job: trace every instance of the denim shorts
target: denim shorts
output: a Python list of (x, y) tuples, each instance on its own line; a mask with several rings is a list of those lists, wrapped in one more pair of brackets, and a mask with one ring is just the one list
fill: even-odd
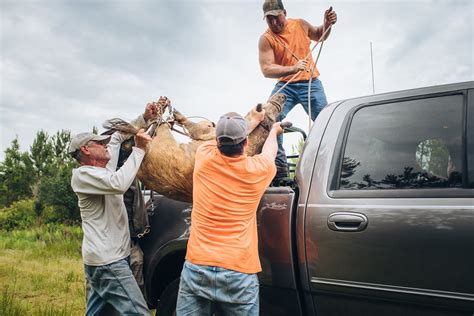
[(222, 268), (218, 267), (197, 265), (186, 260), (181, 275), (178, 295), (177, 306), (177, 315), (210, 315), (212, 311), (222, 312), (227, 315), (258, 315), (259, 311), (259, 282), (256, 274), (248, 274)]

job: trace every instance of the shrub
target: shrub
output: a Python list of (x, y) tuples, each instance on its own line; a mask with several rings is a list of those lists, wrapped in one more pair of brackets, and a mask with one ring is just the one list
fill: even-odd
[(0, 209), (0, 229), (7, 230), (20, 229), (27, 228), (34, 224), (36, 220), (36, 216), (34, 207), (34, 203), (33, 199), (26, 199), (13, 202), (11, 206), (6, 208)]
[(44, 177), (43, 178), (40, 183), (39, 190), (39, 203), (46, 208), (42, 211), (44, 222), (68, 223), (76, 223), (80, 222), (80, 213), (77, 202), (77, 198), (70, 185), (72, 170), (75, 166), (75, 164), (70, 164), (58, 168), (55, 173)]

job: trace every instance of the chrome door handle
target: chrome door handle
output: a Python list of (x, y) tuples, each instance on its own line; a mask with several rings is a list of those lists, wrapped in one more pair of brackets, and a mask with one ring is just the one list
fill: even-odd
[(368, 220), (366, 216), (362, 214), (358, 213), (344, 212), (336, 212), (338, 213), (333, 213), (329, 215), (327, 222), (328, 227), (333, 231), (352, 232), (356, 232), (365, 230), (368, 224)]

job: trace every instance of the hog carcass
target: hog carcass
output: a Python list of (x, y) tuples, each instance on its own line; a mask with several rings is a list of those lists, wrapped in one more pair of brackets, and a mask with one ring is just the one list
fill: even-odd
[[(178, 143), (172, 134), (170, 125), (166, 123), (160, 125), (156, 130), (155, 135), (147, 148), (146, 153), (138, 173), (139, 179), (144, 183), (146, 187), (172, 199), (188, 202), (192, 201), (193, 172), (196, 149), (204, 142), (210, 140), (215, 139), (215, 124), (208, 121), (202, 121), (198, 123), (193, 123), (180, 113), (175, 111), (174, 116), (176, 122), (184, 127), (192, 140), (187, 143)], [(282, 94), (277, 94), (271, 98), (268, 102), (263, 105), (265, 112), (265, 118), (254, 130), (249, 136), (249, 145), (245, 153), (250, 156), (261, 152), (262, 147), (268, 135), (271, 128), (282, 108), (286, 97)], [(248, 121), (249, 113), (245, 117)]]

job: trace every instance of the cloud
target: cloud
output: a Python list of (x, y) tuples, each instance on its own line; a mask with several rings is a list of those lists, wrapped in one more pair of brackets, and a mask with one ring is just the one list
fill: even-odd
[[(110, 117), (133, 118), (142, 111), (146, 103), (163, 95), (170, 96), (174, 106), (187, 115), (205, 116), (215, 121), (223, 112), (234, 111), (245, 113), (253, 105), (266, 99), (276, 81), (263, 78), (259, 68), (257, 42), (267, 25), (262, 18), (261, 3), (256, 1), (70, 1), (41, 0), (37, 1), (1, 1), (0, 97), (1, 147), (0, 159), (13, 138), (18, 135), (23, 151), (28, 148), (38, 130), (42, 129), (52, 134), (61, 129), (67, 129), (75, 133), (97, 126)], [(451, 82), (473, 80), (473, 1), (427, 1), (337, 2), (333, 5), (339, 17), (330, 37), (324, 45), (318, 66), (329, 102), (372, 93), (370, 53), (370, 42), (373, 43), (376, 92), (383, 92)], [(302, 17), (317, 26), (321, 23), (326, 5), (309, 1), (285, 1), (288, 17)], [(296, 108), (287, 118), (306, 129), (307, 120), (302, 108)]]

